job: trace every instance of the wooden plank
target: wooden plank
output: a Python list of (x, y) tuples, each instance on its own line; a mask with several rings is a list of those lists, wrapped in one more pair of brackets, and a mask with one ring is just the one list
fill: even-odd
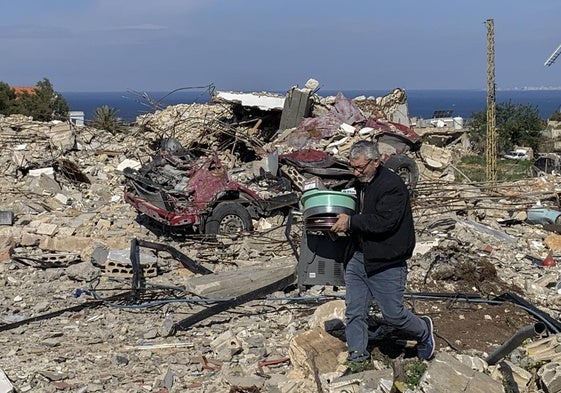
[(187, 291), (194, 293), (200, 296), (211, 298), (229, 298), (239, 296), (270, 284), (296, 271), (296, 266), (292, 263), (279, 266), (252, 266), (243, 268), (233, 271), (220, 272), (197, 277), (190, 278), (185, 285)]

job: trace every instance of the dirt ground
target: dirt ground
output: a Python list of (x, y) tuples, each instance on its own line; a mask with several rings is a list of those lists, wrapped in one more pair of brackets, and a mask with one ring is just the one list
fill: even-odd
[(434, 324), (437, 351), (448, 347), (461, 353), (490, 354), (499, 346), (509, 339), (520, 329), (537, 321), (534, 317), (514, 304), (508, 302), (498, 305), (492, 305), (481, 303), (454, 302), (416, 301), (415, 310), (419, 315), (429, 315), (432, 319)]
[[(499, 304), (490, 304), (485, 301), (496, 299), (499, 295), (511, 293), (523, 297), (519, 288), (508, 287), (497, 275), (494, 266), (484, 261), (473, 262), (466, 259), (455, 263), (432, 267), (423, 282), (409, 282), (408, 287), (410, 293), (406, 298), (407, 305), (417, 315), (427, 315), (432, 318), (435, 330), (436, 350), (449, 350), (486, 357), (491, 354), (501, 345), (509, 339), (520, 329), (537, 323), (539, 320), (513, 302), (505, 301)], [(401, 354), (415, 356), (415, 352), (395, 344), (396, 336), (384, 341), (373, 347), (393, 359)], [(464, 294), (464, 296), (448, 297), (443, 292), (453, 294)], [(445, 282), (446, 290), (442, 290)]]

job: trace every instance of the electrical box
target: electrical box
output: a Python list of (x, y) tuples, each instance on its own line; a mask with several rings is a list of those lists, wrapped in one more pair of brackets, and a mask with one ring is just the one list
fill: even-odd
[(350, 258), (352, 249), (352, 239), (348, 236), (340, 236), (333, 238), (326, 235), (320, 235), (308, 233), (304, 230), (300, 250), (300, 255), (297, 268), (297, 276), (298, 287), (301, 289), (307, 286), (320, 285), (344, 286), (344, 267)]

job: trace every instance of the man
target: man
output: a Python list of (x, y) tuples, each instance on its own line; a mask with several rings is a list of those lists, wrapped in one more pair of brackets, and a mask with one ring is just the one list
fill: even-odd
[(366, 365), (370, 358), (370, 354), (367, 350), (368, 340), (368, 328), (367, 319), (371, 302), (374, 299), (388, 327), (399, 330), (418, 341), (417, 350), (419, 359), (428, 360), (433, 356), (435, 346), (432, 320), (428, 317), (419, 318), (403, 306), (403, 296), (406, 284), (407, 272), (407, 260), (411, 257), (415, 244), (415, 233), (408, 189), (402, 179), (396, 174), (382, 165), (377, 145), (371, 141), (364, 140), (354, 143), (350, 148), (349, 161), (354, 174), (358, 180), (357, 191), (358, 201), (355, 215), (340, 214), (331, 228), (333, 232), (350, 232), (356, 246), (356, 250), (346, 267), (344, 277), (346, 289), (346, 337), (349, 354), (348, 359), (351, 371), (359, 364)]

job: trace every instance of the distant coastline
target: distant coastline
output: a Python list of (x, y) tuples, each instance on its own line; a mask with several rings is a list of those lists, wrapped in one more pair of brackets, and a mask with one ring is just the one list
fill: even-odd
[(500, 91), (557, 91), (561, 91), (561, 86), (544, 86), (534, 87), (528, 86), (530, 87), (520, 87), (502, 88), (498, 88), (495, 90)]
[[(84, 111), (86, 120), (94, 119), (96, 108), (106, 105), (116, 109), (119, 117), (126, 121), (134, 121), (138, 115), (152, 112), (170, 105), (198, 103), (204, 103), (209, 102), (210, 98), (208, 91), (196, 91), (189, 90), (172, 93), (166, 92), (147, 92), (142, 94), (130, 92), (61, 92), (69, 104), (71, 110)], [(425, 118), (431, 118), (435, 110), (453, 110), (453, 116), (469, 118), (476, 112), (484, 111), (486, 104), (486, 90), (460, 90), (456, 89), (446, 90), (412, 90), (407, 91), (409, 113), (410, 117)], [(547, 118), (560, 109), (561, 104), (561, 88), (530, 88), (496, 89), (496, 103), (509, 102), (516, 104), (529, 104), (538, 108), (541, 118)], [(353, 98), (360, 96), (368, 96), (379, 97), (388, 94), (390, 90), (340, 90), (346, 97)], [(340, 91), (334, 90), (319, 90), (318, 95), (323, 96), (335, 95)], [(285, 92), (271, 92), (283, 94)]]

